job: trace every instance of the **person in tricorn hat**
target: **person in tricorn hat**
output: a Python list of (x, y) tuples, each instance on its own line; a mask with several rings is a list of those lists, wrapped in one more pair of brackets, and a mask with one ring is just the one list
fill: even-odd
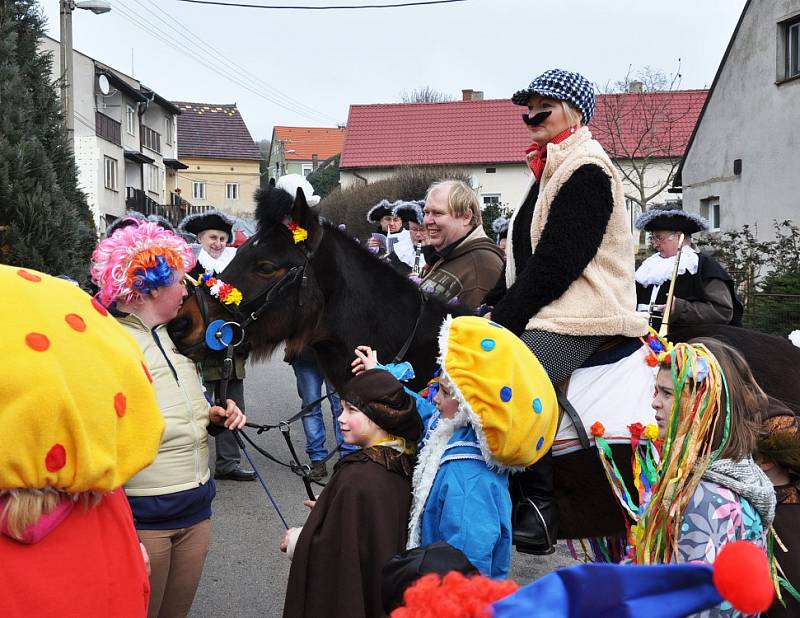
[(303, 528), (291, 528), (281, 541), (281, 550), (287, 552), (292, 560), (283, 615), (287, 617), (369, 618), (384, 615), (381, 599), (381, 569), (390, 558), (405, 548), (407, 523), (411, 501), (411, 478), (416, 441), (420, 438), (423, 428), (414, 400), (387, 370), (371, 369), (358, 374), (350, 380), (343, 390), (343, 411), (338, 420), (345, 441), (363, 448), (344, 457), (336, 464), (332, 477), (316, 502), (306, 502), (312, 510)]
[[(232, 238), (233, 219), (225, 213), (217, 210), (187, 215), (178, 225), (178, 232), (195, 234), (200, 245), (196, 266), (187, 274), (196, 281), (203, 275), (218, 276), (235, 257), (236, 249), (226, 245)], [(255, 471), (241, 468), (241, 455), (234, 436), (229, 431), (215, 435), (215, 478), (219, 480), (248, 481), (255, 481)], [(235, 352), (232, 374), (227, 386), (227, 396), (234, 400), (241, 410), (245, 410), (244, 386), (245, 368), (248, 353), (241, 347)], [(202, 376), (209, 398), (214, 399), (219, 395), (223, 375), (221, 360), (210, 356), (202, 365)]]
[[(706, 323), (741, 325), (742, 306), (736, 297), (732, 278), (713, 257), (693, 250), (691, 246), (691, 235), (708, 229), (708, 223), (702, 216), (684, 211), (679, 207), (666, 206), (652, 208), (638, 217), (635, 223), (637, 229), (649, 232), (657, 252), (645, 260), (636, 272), (637, 309), (643, 312), (649, 312), (652, 318), (652, 325), (656, 330), (660, 327), (676, 259), (679, 259), (678, 273), (669, 321), (670, 325)], [(680, 233), (685, 235), (680, 243)]]
[(233, 259), (236, 252), (235, 248), (227, 246), (232, 237), (233, 219), (227, 214), (217, 210), (211, 210), (206, 212), (188, 215), (179, 223), (178, 230), (194, 234), (201, 246), (195, 268), (188, 274), (195, 279), (203, 273), (220, 274)]

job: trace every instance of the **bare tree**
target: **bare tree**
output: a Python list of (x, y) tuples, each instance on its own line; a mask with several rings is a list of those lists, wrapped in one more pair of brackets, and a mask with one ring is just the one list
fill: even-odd
[(647, 210), (647, 205), (670, 185), (686, 147), (691, 130), (685, 124), (695, 122), (704, 99), (687, 93), (685, 97), (675, 96), (680, 87), (680, 60), (678, 70), (671, 76), (647, 66), (634, 72), (630, 67), (624, 79), (607, 85), (601, 89), (597, 102), (597, 111), (591, 123), (591, 130), (606, 146), (615, 164), (628, 184), (626, 186), (626, 198), (642, 211)]
[(436, 90), (429, 86), (425, 86), (409, 91), (403, 91), (400, 96), (401, 103), (431, 103), (448, 102), (453, 100), (452, 96), (446, 93)]

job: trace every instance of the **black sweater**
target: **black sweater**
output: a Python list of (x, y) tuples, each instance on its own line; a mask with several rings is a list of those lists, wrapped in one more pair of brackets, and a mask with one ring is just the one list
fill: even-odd
[(518, 335), (524, 331), (530, 319), (544, 307), (560, 297), (582, 273), (594, 257), (601, 244), (614, 206), (610, 180), (604, 171), (596, 165), (587, 164), (578, 168), (562, 186), (552, 203), (546, 223), (534, 253), (531, 246), (530, 229), (539, 188), (538, 183), (532, 187), (515, 219), (512, 233), (512, 245), (516, 268), (516, 282), (503, 293), (505, 286), (505, 272), (488, 297), (497, 301), (492, 311), (492, 319)]

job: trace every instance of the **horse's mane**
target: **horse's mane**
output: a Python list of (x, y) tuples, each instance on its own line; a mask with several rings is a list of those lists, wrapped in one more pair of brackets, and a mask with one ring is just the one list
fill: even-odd
[(290, 194), (282, 189), (278, 189), (270, 186), (256, 190), (255, 194), (256, 206), (255, 217), (258, 225), (257, 234), (267, 227), (273, 224), (282, 222), (284, 218), (290, 215), (292, 210), (294, 200)]

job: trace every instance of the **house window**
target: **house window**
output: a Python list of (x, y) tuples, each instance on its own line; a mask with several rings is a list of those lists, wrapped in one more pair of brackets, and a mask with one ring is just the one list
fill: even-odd
[(160, 134), (149, 127), (142, 125), (142, 146), (143, 146), (155, 152), (160, 154), (161, 152)]
[(302, 164), (302, 173), (304, 177), (307, 177), (313, 170), (313, 165), (311, 164)]
[(785, 64), (786, 69), (785, 74), (786, 80), (800, 75), (800, 19), (793, 22), (789, 22), (785, 27), (786, 36), (785, 47), (786, 45)]
[(167, 145), (173, 145), (174, 121), (172, 117), (166, 117), (165, 120), (165, 140)]
[(192, 182), (192, 195), (193, 199), (198, 200), (206, 200), (206, 182)]
[(239, 200), (239, 183), (226, 183), (226, 200)]
[(482, 194), (482, 201), (483, 207), (491, 205), (499, 206), (501, 202), (501, 194)]
[(710, 197), (702, 200), (701, 199), (700, 214), (708, 220), (709, 224), (709, 232), (719, 231), (721, 227), (720, 222), (720, 208), (719, 197)]
[(136, 112), (134, 108), (128, 105), (126, 108), (126, 130), (128, 134), (132, 135), (136, 135)]
[(494, 167), (489, 167), (485, 169), (485, 173), (490, 174), (492, 174), (496, 173), (496, 168)]
[(118, 164), (117, 160), (107, 156), (104, 156), (104, 186), (109, 189), (117, 191), (118, 187), (117, 181), (118, 173)]
[(156, 166), (148, 163), (145, 167), (145, 187), (147, 191), (160, 195), (162, 186), (161, 179), (161, 170)]

